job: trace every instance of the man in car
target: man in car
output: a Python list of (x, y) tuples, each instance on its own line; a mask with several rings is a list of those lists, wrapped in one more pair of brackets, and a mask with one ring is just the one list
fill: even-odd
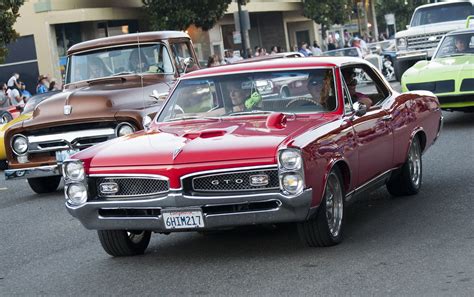
[(466, 53), (468, 49), (468, 40), (470, 36), (467, 36), (459, 35), (455, 37), (455, 53)]
[(355, 79), (355, 74), (352, 69), (347, 69), (342, 71), (343, 72), (343, 76), (349, 91), (353, 103), (358, 102), (364, 104), (367, 108), (367, 109), (371, 107), (373, 104), (372, 100), (366, 95), (360, 92), (358, 92), (356, 88), (358, 83), (356, 77)]

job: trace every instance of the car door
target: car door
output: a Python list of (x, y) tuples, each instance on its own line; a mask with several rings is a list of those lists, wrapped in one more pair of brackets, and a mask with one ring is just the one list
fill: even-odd
[[(360, 116), (352, 115), (350, 119), (352, 123), (357, 142), (359, 166), (357, 170), (358, 182), (359, 186), (384, 173), (392, 167), (393, 157), (393, 136), (391, 124), (391, 116), (389, 112), (383, 108), (381, 103), (391, 94), (380, 78), (376, 71), (367, 65), (359, 65), (351, 70), (357, 73), (358, 85), (357, 92), (366, 94), (372, 100), (373, 104), (364, 115)], [(355, 97), (354, 95), (349, 92), (349, 96)], [(350, 69), (342, 69), (342, 71), (346, 71)], [(352, 98), (353, 102), (357, 100)]]

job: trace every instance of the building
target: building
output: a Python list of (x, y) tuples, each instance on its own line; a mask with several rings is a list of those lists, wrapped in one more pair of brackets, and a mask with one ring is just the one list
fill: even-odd
[[(15, 71), (20, 72), (21, 78), (26, 81), (30, 90), (34, 88), (39, 73), (48, 75), (59, 80), (64, 73), (66, 60), (66, 49), (76, 43), (96, 38), (148, 30), (141, 0), (130, 0), (124, 1), (104, 0), (27, 0), (20, 10), (20, 15), (14, 29), (22, 36), (14, 43), (9, 45), (10, 53), (5, 64), (0, 65), (0, 81), (4, 81)], [(288, 50), (304, 41), (309, 43), (315, 40), (321, 43), (319, 26), (312, 21), (302, 16), (302, 4), (300, 0), (251, 0), (243, 9), (249, 11), (250, 28), (247, 35), (248, 47), (262, 46), (270, 50), (271, 46), (276, 45)], [(213, 28), (206, 32), (191, 26), (187, 31), (193, 40), (200, 60), (205, 61), (210, 54), (222, 55), (225, 49), (241, 49), (234, 20), (234, 14), (237, 10), (237, 4), (233, 2), (224, 16)]]

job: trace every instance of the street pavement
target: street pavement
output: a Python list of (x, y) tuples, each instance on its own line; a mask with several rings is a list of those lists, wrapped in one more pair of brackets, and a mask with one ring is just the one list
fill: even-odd
[(33, 295), (63, 296), (122, 295), (165, 296), (169, 295), (250, 296), (298, 295), (329, 296), (472, 296), (474, 291), (474, 206), (474, 114), (452, 113), (444, 112), (445, 123), (440, 140), (423, 155), (423, 184), (420, 193), (416, 196), (392, 198), (384, 188), (378, 190), (358, 201), (348, 209), (344, 241), (340, 245), (329, 248), (307, 248), (301, 244), (292, 225), (240, 229), (206, 235), (195, 233), (177, 233), (169, 235), (154, 235), (145, 255), (125, 258), (112, 258), (102, 250), (95, 231), (87, 230), (66, 212), (62, 189), (51, 195), (35, 195), (24, 181), (6, 182), (0, 172), (0, 296)]

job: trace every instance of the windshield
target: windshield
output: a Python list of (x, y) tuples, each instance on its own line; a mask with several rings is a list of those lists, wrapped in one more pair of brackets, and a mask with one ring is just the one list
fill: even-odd
[(134, 74), (159, 73), (173, 73), (173, 67), (169, 54), (165, 45), (159, 43), (157, 44), (150, 44), (132, 45), (102, 49), (95, 51), (90, 51), (83, 53), (75, 54), (69, 57), (66, 79), (66, 83), (88, 80), (117, 75)]
[(313, 70), (299, 70), (272, 72), (265, 72), (215, 76), (211, 77), (181, 80), (167, 102), (158, 118), (159, 122), (178, 120), (241, 115), (274, 112), (297, 113), (320, 112), (332, 111), (337, 107), (333, 69), (315, 69)]
[(464, 55), (470, 55), (474, 54), (474, 32), (469, 33), (459, 34), (454, 35), (446, 36), (441, 43), (437, 52), (435, 58), (440, 58), (453, 56)]
[(469, 15), (474, 14), (474, 9), (471, 3), (466, 2), (464, 3), (455, 3), (447, 5), (438, 6), (433, 6), (420, 9), (416, 11), (414, 15), (411, 23), (411, 27), (419, 26), (424, 25), (429, 25), (435, 23), (446, 22), (460, 20), (465, 20)]

